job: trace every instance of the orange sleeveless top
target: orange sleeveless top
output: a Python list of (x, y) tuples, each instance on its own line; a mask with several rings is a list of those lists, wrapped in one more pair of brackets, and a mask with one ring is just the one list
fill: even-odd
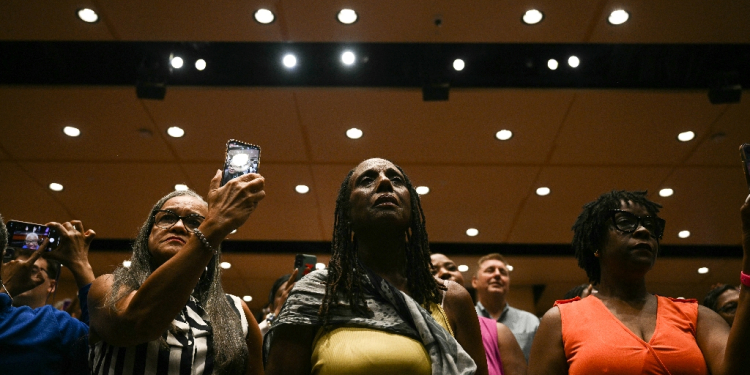
[(708, 374), (706, 363), (695, 339), (698, 310), (697, 300), (691, 299), (675, 299), (657, 296), (657, 315), (656, 328), (650, 341), (646, 342), (637, 336), (616, 318), (598, 298), (592, 296), (588, 298), (558, 301), (554, 304), (559, 307), (562, 323), (562, 338), (570, 375), (607, 373), (627, 375), (654, 374), (674, 375), (685, 374)]

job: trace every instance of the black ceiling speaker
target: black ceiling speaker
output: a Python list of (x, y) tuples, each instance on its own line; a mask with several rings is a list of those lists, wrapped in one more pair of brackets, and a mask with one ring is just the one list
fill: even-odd
[(737, 72), (721, 72), (713, 75), (710, 82), (708, 95), (709, 99), (712, 104), (722, 104), (739, 103), (741, 98), (742, 88), (739, 75)]
[(138, 74), (136, 84), (136, 93), (138, 98), (143, 99), (163, 100), (165, 96), (167, 79), (170, 73), (171, 67), (167, 58), (159, 56), (158, 54), (154, 54), (145, 56), (138, 69)]

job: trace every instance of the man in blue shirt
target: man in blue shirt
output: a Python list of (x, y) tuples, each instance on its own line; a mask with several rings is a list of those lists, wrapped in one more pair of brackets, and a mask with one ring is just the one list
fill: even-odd
[[(54, 251), (46, 252), (47, 241), (26, 260), (13, 260), (4, 264), (0, 263), (0, 372), (10, 374), (87, 374), (88, 324), (87, 294), (94, 275), (88, 260), (89, 246), (95, 235), (92, 230), (85, 231), (79, 221), (64, 223), (47, 223), (61, 234), (60, 243)], [(27, 306), (16, 307), (12, 305), (14, 295), (19, 295), (44, 283), (49, 276), (35, 263), (41, 256), (59, 261), (71, 270), (78, 285), (82, 316), (80, 321), (63, 312), (47, 305), (33, 309)], [(9, 234), (0, 216), (0, 249), (6, 249)]]
[(500, 254), (494, 253), (480, 258), (478, 262), (478, 269), (472, 279), (472, 285), (476, 290), (477, 303), (475, 307), (479, 316), (493, 319), (506, 325), (514, 335), (523, 352), (527, 362), (529, 357), (532, 342), (540, 321), (534, 314), (509, 306), (506, 300), (506, 296), (509, 291), (510, 283), (510, 276), (506, 261)]

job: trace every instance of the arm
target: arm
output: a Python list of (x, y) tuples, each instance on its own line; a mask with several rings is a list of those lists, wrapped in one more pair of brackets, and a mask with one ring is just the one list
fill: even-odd
[[(698, 318), (696, 330), (696, 340), (702, 352), (711, 373), (716, 375), (735, 374), (745, 374), (750, 366), (750, 358), (747, 354), (747, 349), (750, 345), (750, 288), (743, 285), (740, 290), (740, 295), (733, 325), (730, 330), (726, 323), (719, 315), (705, 307), (699, 305)], [(743, 253), (742, 272), (750, 275), (750, 195), (741, 208), (741, 214), (743, 234)]]
[(498, 347), (502, 361), (503, 373), (509, 375), (525, 375), (527, 370), (527, 363), (522, 350), (515, 337), (507, 326), (501, 323), (497, 323), (498, 343)]
[(567, 360), (565, 355), (562, 338), (562, 325), (560, 313), (558, 307), (552, 307), (543, 317), (533, 342), (529, 361), (528, 372), (529, 375), (540, 375), (555, 374), (564, 375), (568, 374)]
[[(138, 289), (123, 297), (116, 303), (115, 308), (104, 308), (104, 302), (113, 282), (111, 275), (104, 276), (95, 280), (89, 294), (89, 310), (91, 322), (91, 342), (95, 344), (100, 338), (115, 346), (131, 346), (157, 339), (170, 324), (176, 315), (186, 304), (192, 291), (213, 255), (194, 234), (190, 233), (187, 241), (177, 253), (157, 268)], [(229, 233), (243, 224), (265, 194), (263, 190), (264, 180), (259, 174), (248, 174), (235, 179), (220, 188), (221, 172), (217, 172), (212, 180), (208, 198), (208, 213), (199, 228), (205, 235), (212, 247), (216, 248)]]
[(470, 296), (466, 289), (456, 283), (449, 283), (444, 302), (444, 308), (450, 324), (454, 332), (457, 341), (472, 358), (475, 362), (477, 366), (476, 374), (480, 375), (484, 375), (488, 374), (487, 362), (481, 335), (477, 314)]
[(262, 359), (262, 345), (263, 339), (258, 324), (249, 308), (243, 300), (242, 307), (246, 317), (248, 325), (248, 334), (246, 338), (246, 342), (248, 350), (248, 362), (247, 375), (264, 375)]
[(269, 350), (266, 370), (266, 374), (271, 375), (309, 375), (311, 372), (311, 361), (313, 341), (318, 327), (314, 326), (303, 326), (287, 324), (274, 328), (273, 336), (273, 340)]

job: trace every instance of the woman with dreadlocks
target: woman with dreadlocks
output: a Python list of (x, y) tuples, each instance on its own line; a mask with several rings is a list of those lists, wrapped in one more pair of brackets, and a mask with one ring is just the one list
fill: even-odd
[(478, 321), (468, 292), (457, 284), (435, 279), (431, 275), (429, 247), (419, 197), (401, 168), (384, 159), (369, 159), (359, 164), (343, 181), (337, 197), (331, 259), (328, 269), (311, 273), (298, 281), (264, 341), (264, 354), (267, 360), (266, 373), (274, 374), (488, 374)]
[(745, 289), (750, 285), (750, 278), (744, 274), (750, 272), (750, 205), (747, 201), (741, 208), (744, 237), (744, 254), (742, 278), (746, 284), (741, 293), (734, 326), (730, 328), (718, 314), (693, 299), (672, 299), (648, 293), (644, 276), (653, 267), (659, 248), (659, 242), (664, 232), (665, 221), (657, 216), (661, 206), (647, 199), (645, 191), (612, 191), (585, 205), (574, 226), (573, 248), (580, 267), (585, 270), (591, 282), (597, 285), (598, 292), (586, 298), (559, 301), (544, 315), (532, 346), (528, 374), (648, 374), (746, 374), (750, 372), (750, 357), (746, 354), (750, 343), (750, 299)]
[(262, 374), (261, 346), (262, 340), (258, 325), (246, 304), (235, 296), (225, 294), (220, 283), (220, 244), (229, 233), (243, 224), (264, 196), (264, 179), (258, 174), (248, 174), (237, 178), (220, 187), (221, 171), (212, 178), (207, 202), (192, 191), (175, 191), (160, 199), (151, 210), (134, 243), (130, 267), (119, 267), (112, 275), (103, 275), (95, 280), (89, 293), (90, 327), (90, 366), (93, 374), (151, 374), (160, 375), (183, 374)]

